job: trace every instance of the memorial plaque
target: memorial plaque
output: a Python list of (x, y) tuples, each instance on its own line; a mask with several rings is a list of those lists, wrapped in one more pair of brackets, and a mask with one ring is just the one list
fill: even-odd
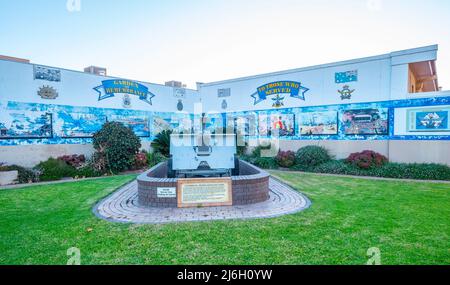
[(157, 197), (160, 198), (175, 198), (176, 196), (176, 188), (174, 187), (158, 187), (157, 190)]
[(178, 201), (178, 208), (195, 207), (204, 207), (227, 206), (232, 206), (232, 182), (231, 178), (205, 178), (203, 179), (179, 179), (177, 187)]

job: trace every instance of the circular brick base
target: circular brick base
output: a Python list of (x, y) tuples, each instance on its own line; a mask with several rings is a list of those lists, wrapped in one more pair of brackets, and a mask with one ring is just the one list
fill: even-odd
[[(240, 168), (239, 166), (240, 175), (231, 177), (232, 183), (232, 189), (233, 205), (248, 205), (263, 202), (269, 199), (269, 173), (258, 168), (244, 161), (240, 161)], [(160, 198), (157, 194), (157, 189), (161, 187), (177, 188), (178, 179), (174, 178), (167, 178), (167, 163), (160, 163), (141, 175), (137, 178), (138, 196), (138, 201), (139, 205), (143, 206), (165, 208), (176, 208), (178, 204), (177, 196), (170, 198)]]
[(155, 224), (185, 222), (238, 219), (270, 218), (295, 213), (307, 209), (311, 204), (308, 198), (275, 179), (270, 178), (269, 183), (270, 192), (268, 201), (251, 205), (239, 205), (223, 207), (187, 208), (168, 208), (146, 207), (140, 206), (138, 202), (138, 197), (137, 182), (135, 181), (123, 187), (102, 201), (94, 207), (94, 213), (100, 218), (113, 222), (133, 223), (144, 224)]

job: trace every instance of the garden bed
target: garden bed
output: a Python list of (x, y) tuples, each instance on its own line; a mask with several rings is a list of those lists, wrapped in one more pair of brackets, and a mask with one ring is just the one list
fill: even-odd
[(280, 151), (276, 157), (261, 157), (261, 147), (256, 148), (250, 155), (244, 155), (241, 158), (261, 168), (266, 169), (285, 170), (287, 169), (297, 171), (313, 173), (357, 176), (386, 178), (420, 180), (450, 181), (450, 167), (446, 165), (417, 163), (414, 164), (389, 162), (386, 157), (372, 151), (364, 151), (360, 153), (354, 153), (344, 160), (335, 160), (329, 155), (327, 150), (321, 147), (311, 146), (298, 149), (297, 153), (289, 151), (286, 152)]

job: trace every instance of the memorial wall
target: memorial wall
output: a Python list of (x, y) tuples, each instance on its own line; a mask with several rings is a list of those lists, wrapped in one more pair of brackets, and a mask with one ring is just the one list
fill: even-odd
[(204, 84), (200, 84), (198, 90), (171, 87), (125, 79), (101, 76), (58, 68), (39, 65), (0, 60), (0, 160), (8, 163), (31, 164), (55, 155), (92, 152), (92, 135), (107, 121), (119, 121), (130, 127), (141, 139), (146, 149), (154, 136), (164, 129), (187, 133), (199, 130), (199, 114), (195, 114), (201, 104), (203, 112), (208, 113), (207, 132), (237, 131), (253, 143), (275, 137), (279, 139), (281, 148), (295, 150), (302, 146), (310, 144), (323, 145), (339, 158), (359, 150), (372, 149), (388, 156), (393, 161), (450, 163), (449, 143), (450, 137), (450, 92), (442, 92), (437, 89), (430, 92), (411, 93), (409, 75), (413, 63), (429, 63), (431, 74), (437, 57), (437, 46), (430, 46), (373, 57)]

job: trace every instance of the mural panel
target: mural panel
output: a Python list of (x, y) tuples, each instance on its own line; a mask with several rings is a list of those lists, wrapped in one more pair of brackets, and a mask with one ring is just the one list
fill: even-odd
[(0, 116), (0, 139), (15, 139), (52, 138), (52, 115), (48, 113), (39, 111), (7, 110), (2, 110), (2, 114)]
[(187, 114), (173, 113), (175, 114), (167, 113), (163, 113), (153, 115), (152, 126), (152, 135), (155, 136), (164, 130), (172, 130), (174, 134), (192, 133), (193, 126), (192, 122), (191, 115)]
[(141, 116), (137, 116), (119, 115), (112, 115), (107, 117), (108, 121), (112, 121), (119, 122), (132, 129), (135, 134), (139, 137), (150, 137), (149, 119), (146, 115)]
[(249, 112), (249, 113), (227, 114), (227, 132), (238, 133), (244, 136), (257, 136), (257, 116), (255, 112)]
[(450, 125), (449, 121), (450, 107), (442, 108), (431, 108), (412, 109), (407, 111), (407, 115), (408, 129), (409, 132), (450, 132)]
[(101, 129), (103, 125), (106, 121), (106, 116), (101, 114), (85, 113), (71, 113), (63, 111), (58, 113), (58, 124), (62, 126), (59, 135), (59, 136), (63, 138), (89, 138), (93, 137), (94, 133)]
[(338, 135), (338, 113), (335, 111), (328, 112), (315, 112), (299, 113), (299, 129), (301, 135)]
[(258, 122), (258, 128), (260, 136), (273, 136), (286, 137), (295, 136), (295, 114), (282, 114), (276, 113), (278, 114), (260, 114)]
[(343, 129), (345, 135), (388, 135), (388, 108), (380, 108), (378, 109), (368, 109), (348, 110), (343, 112), (342, 119)]
[(224, 131), (225, 126), (222, 114), (207, 114), (206, 117), (205, 131), (206, 133), (215, 134), (223, 133)]

